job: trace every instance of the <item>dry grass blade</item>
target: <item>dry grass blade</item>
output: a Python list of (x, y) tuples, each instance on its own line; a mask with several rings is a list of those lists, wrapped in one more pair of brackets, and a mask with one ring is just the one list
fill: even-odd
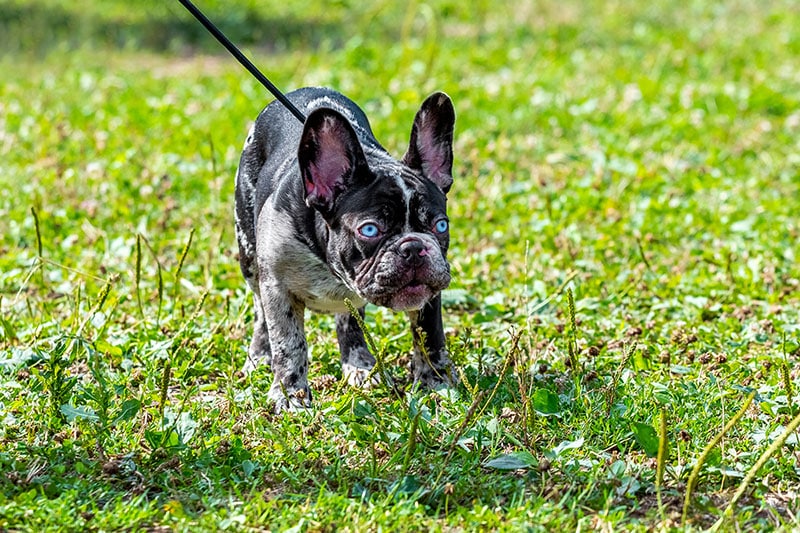
[(685, 526), (690, 505), (692, 492), (696, 484), (699, 473), (709, 454), (731, 428), (735, 426), (744, 414), (754, 398), (757, 391), (752, 391), (747, 397), (744, 404), (734, 416), (704, 449), (690, 475), (687, 483), (683, 508), (682, 513), (682, 524)]
[(718, 531), (725, 521), (732, 518), (735, 506), (747, 490), (750, 484), (756, 477), (759, 471), (774, 454), (781, 448), (792, 433), (800, 427), (800, 414), (797, 414), (781, 434), (767, 449), (747, 473), (740, 484), (722, 515), (712, 527), (710, 531)]

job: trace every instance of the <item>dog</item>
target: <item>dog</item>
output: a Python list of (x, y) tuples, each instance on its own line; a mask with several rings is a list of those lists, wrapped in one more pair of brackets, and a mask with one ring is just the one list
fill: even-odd
[(269, 364), (275, 376), (267, 397), (275, 402), (275, 412), (311, 408), (312, 395), (308, 381), (308, 348), (304, 332), (304, 309), (334, 314), (343, 375), (353, 386), (370, 387), (378, 382), (372, 370), (375, 363), (357, 319), (348, 312), (347, 298), (363, 317), (366, 303), (406, 312), (410, 319), (415, 350), (411, 362), (414, 386), (436, 388), (453, 384), (452, 367), (443, 330), (440, 293), (451, 283), (450, 266), (446, 259), (450, 238), (445, 196), (452, 186), (454, 107), (448, 95), (438, 91), (427, 98), (416, 113), (406, 154), (397, 161), (376, 141), (365, 113), (346, 96), (326, 88), (302, 88), (287, 94), (288, 99), (308, 116), (303, 124), (276, 100), (262, 110), (248, 134), (239, 163), (235, 191), (235, 225), (241, 270), (253, 296), (255, 307), (254, 331), (243, 372), (248, 373), (261, 363)]

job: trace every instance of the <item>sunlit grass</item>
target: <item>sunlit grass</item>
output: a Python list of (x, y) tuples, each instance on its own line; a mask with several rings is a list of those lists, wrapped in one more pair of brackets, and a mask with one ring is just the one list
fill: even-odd
[[(455, 180), (449, 203), (454, 281), (444, 296), (446, 329), (464, 381), (454, 393), (396, 397), (384, 390), (358, 392), (342, 386), (332, 317), (308, 315), (316, 412), (307, 416), (273, 416), (266, 400), (271, 375), (239, 376), (251, 328), (252, 306), (238, 268), (232, 220), (233, 176), (248, 125), (271, 98), (174, 4), (87, 3), (0, 0), (0, 187), (0, 483), (0, 528), (25, 530), (154, 528), (391, 529), (644, 529), (679, 527), (689, 473), (705, 449), (755, 389), (754, 404), (703, 460), (687, 517), (689, 527), (708, 527), (721, 516), (741, 480), (796, 413), (800, 270), (797, 259), (800, 146), (800, 80), (796, 77), (800, 16), (792, 2), (745, 3), (528, 2), (503, 4), (450, 2), (281, 4), (200, 2), (282, 89), (325, 84), (346, 93), (366, 109), (378, 138), (397, 156), (404, 152), (414, 112), (427, 93), (444, 89), (457, 109)], [(797, 528), (797, 441), (791, 436), (738, 501), (731, 529)], [(372, 307), (366, 321), (399, 386), (406, 386), (410, 338), (405, 317)], [(659, 513), (655, 492), (659, 410), (666, 409), (668, 447)]]

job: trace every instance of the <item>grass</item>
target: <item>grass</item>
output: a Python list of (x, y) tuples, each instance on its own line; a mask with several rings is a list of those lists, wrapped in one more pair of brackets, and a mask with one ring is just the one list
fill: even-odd
[[(403, 153), (416, 107), (433, 90), (448, 91), (457, 106), (456, 173), (451, 199), (453, 285), (444, 295), (446, 328), (463, 380), (455, 392), (396, 396), (387, 390), (359, 392), (342, 385), (332, 317), (310, 314), (307, 322), (317, 409), (309, 415), (274, 416), (265, 400), (271, 377), (265, 369), (246, 379), (241, 374), (253, 313), (238, 267), (232, 220), (233, 176), (248, 125), (270, 98), (175, 4), (110, 0), (85, 6), (58, 0), (0, 0), (0, 187), (0, 501), (0, 530), (408, 530), (701, 529), (715, 524), (735, 495), (737, 500), (721, 529), (765, 530), (798, 528), (798, 447), (794, 432), (753, 477), (749, 471), (797, 414), (800, 286), (797, 203), (800, 194), (800, 80), (795, 73), (800, 47), (800, 17), (793, 2), (549, 2), (287, 2), (272, 8), (257, 2), (200, 2), (284, 90), (317, 83), (341, 90), (365, 107), (379, 139), (396, 155)], [(403, 390), (411, 341), (405, 318), (373, 307), (366, 323)], [(713, 448), (704, 451), (754, 392), (753, 402)], [(680, 517), (691, 473), (699, 462), (685, 522)]]

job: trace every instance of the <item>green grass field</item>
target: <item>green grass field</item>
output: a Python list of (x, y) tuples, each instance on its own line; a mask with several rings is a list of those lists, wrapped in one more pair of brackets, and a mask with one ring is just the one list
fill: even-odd
[[(800, 451), (797, 431), (800, 352), (800, 10), (793, 0), (754, 2), (655, 1), (389, 2), (198, 2), (284, 91), (304, 85), (327, 85), (348, 94), (366, 110), (378, 138), (397, 157), (404, 152), (415, 110), (428, 93), (445, 90), (457, 109), (455, 181), (450, 197), (452, 285), (444, 295), (445, 325), (462, 382), (454, 391), (420, 394), (352, 390), (342, 383), (332, 316), (307, 316), (315, 410), (308, 414), (274, 416), (266, 398), (272, 376), (266, 369), (246, 378), (240, 374), (251, 332), (252, 306), (238, 267), (232, 212), (235, 169), (248, 126), (271, 97), (174, 2), (0, 0), (0, 439), (0, 531), (207, 531), (694, 530), (790, 530), (800, 527)], [(411, 340), (405, 316), (369, 307), (366, 325), (404, 392)]]

